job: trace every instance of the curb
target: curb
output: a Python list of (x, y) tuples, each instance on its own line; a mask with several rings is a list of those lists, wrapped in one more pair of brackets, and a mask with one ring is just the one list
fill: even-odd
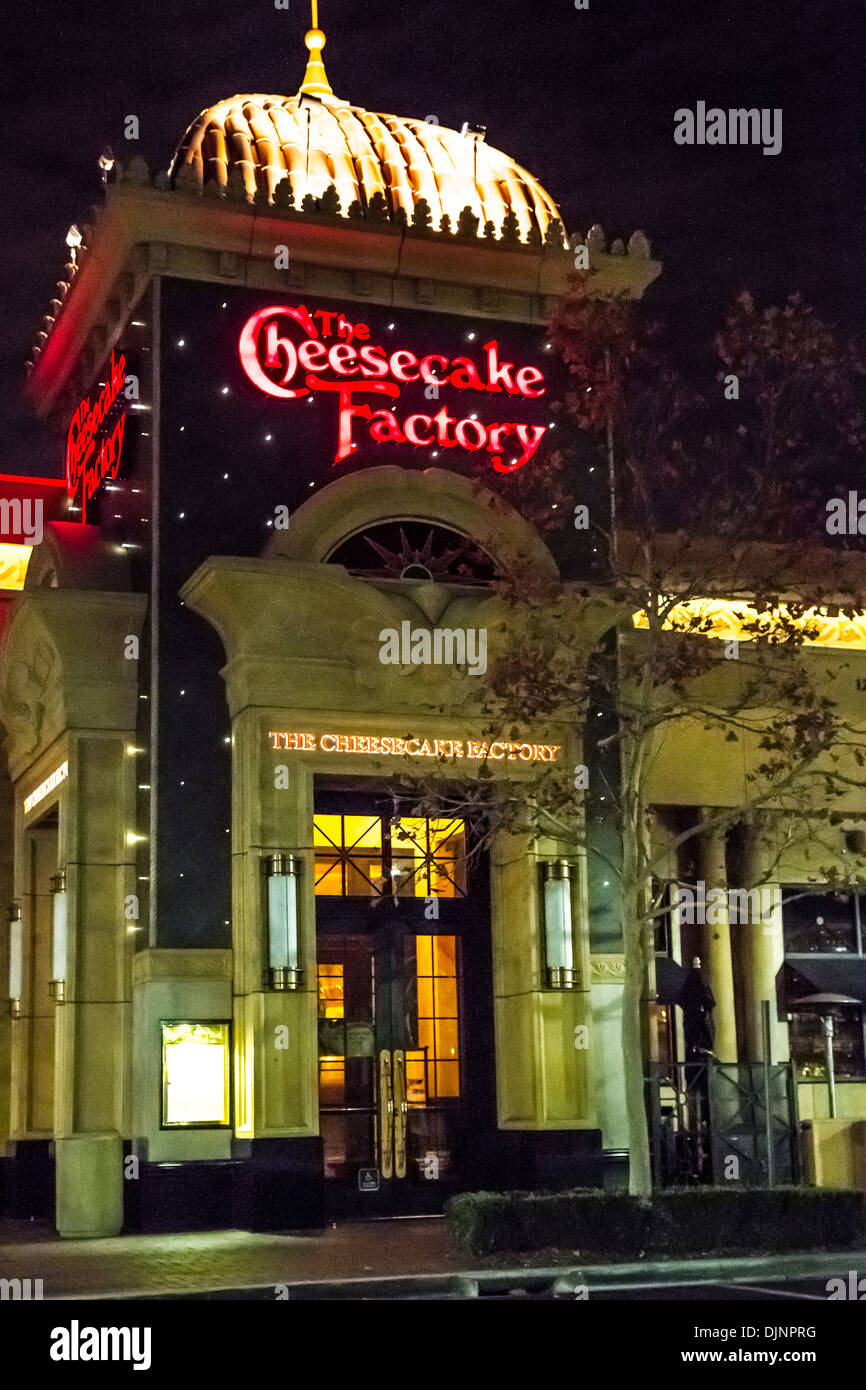
[[(428, 1274), (286, 1282), (230, 1288), (189, 1290), (167, 1294), (114, 1294), (115, 1298), (138, 1301), (229, 1300), (270, 1301), (363, 1300), (464, 1300), (489, 1296), (541, 1295), (574, 1301), (578, 1289), (585, 1288), (588, 1294), (627, 1289), (672, 1286), (684, 1287), (730, 1283), (751, 1283), (756, 1277), (777, 1282), (826, 1274), (838, 1276), (853, 1267), (866, 1272), (866, 1250), (831, 1252), (796, 1252), (789, 1255), (717, 1259), (697, 1259), (686, 1262), (637, 1262), (612, 1266), (563, 1266), (485, 1270), (471, 1269), (458, 1274)], [(275, 1288), (285, 1289), (284, 1299), (275, 1299)]]

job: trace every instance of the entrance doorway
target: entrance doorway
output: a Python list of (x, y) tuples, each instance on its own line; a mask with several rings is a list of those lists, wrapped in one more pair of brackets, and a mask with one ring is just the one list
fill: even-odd
[(460, 820), (395, 817), (392, 802), (334, 792), (317, 794), (314, 837), (317, 920), (319, 1091), (327, 1199), (332, 1214), (378, 1215), (438, 1212), (447, 1196), (478, 1181), (495, 1132), (489, 918), (486, 864), (468, 865), (465, 825)]

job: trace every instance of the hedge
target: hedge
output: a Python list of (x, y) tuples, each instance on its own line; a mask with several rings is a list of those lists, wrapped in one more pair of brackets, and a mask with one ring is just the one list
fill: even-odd
[(559, 1248), (587, 1255), (694, 1255), (749, 1251), (790, 1251), (859, 1245), (866, 1240), (866, 1209), (863, 1192), (805, 1187), (735, 1189), (696, 1187), (658, 1191), (649, 1202), (624, 1193), (582, 1189), (552, 1193), (514, 1192), (463, 1193), (447, 1202), (446, 1213), (452, 1237), (459, 1250), (477, 1255)]

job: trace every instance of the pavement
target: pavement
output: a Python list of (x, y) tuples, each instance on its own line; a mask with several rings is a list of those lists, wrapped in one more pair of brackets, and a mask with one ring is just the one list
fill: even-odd
[(540, 1252), (536, 1255), (491, 1256), (485, 1259), (457, 1252), (451, 1245), (443, 1218), (416, 1218), (339, 1224), (313, 1234), (265, 1235), (236, 1230), (158, 1235), (133, 1235), (85, 1241), (62, 1240), (46, 1228), (27, 1223), (0, 1223), (0, 1278), (43, 1279), (44, 1299), (167, 1298), (275, 1298), (278, 1285), (289, 1298), (463, 1298), (519, 1295), (576, 1297), (575, 1290), (584, 1284), (591, 1296), (621, 1297), (690, 1296), (673, 1290), (694, 1289), (697, 1297), (718, 1297), (711, 1290), (727, 1289), (729, 1297), (765, 1289), (767, 1297), (826, 1298), (826, 1280), (856, 1271), (866, 1275), (866, 1250), (683, 1260), (642, 1260), (604, 1264), (581, 1261), (580, 1252)]

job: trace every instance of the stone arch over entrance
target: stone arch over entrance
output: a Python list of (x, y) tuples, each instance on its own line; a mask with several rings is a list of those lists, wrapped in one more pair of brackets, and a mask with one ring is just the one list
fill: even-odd
[(337, 479), (302, 505), (292, 516), (289, 530), (274, 532), (265, 549), (264, 556), (311, 563), (324, 563), (344, 542), (368, 527), (385, 521), (418, 520), (450, 528), (480, 546), (506, 573), (528, 564), (552, 578), (559, 576), (556, 562), (534, 529), (506, 501), (478, 482), (441, 469), (413, 471), (390, 465), (367, 470)]

